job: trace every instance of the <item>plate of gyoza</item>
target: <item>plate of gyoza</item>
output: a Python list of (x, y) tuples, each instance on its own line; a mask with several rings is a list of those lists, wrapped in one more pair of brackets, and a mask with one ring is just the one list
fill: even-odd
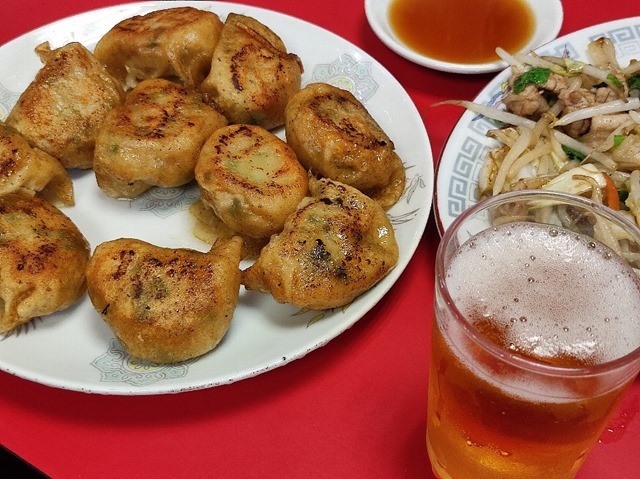
[(0, 133), (10, 152), (0, 149), (1, 166), (20, 172), (0, 187), (0, 219), (3, 316), (0, 320), (0, 370), (50, 386), (93, 393), (131, 395), (173, 393), (227, 384), (281, 367), (328, 343), (361, 319), (393, 286), (416, 250), (430, 214), (434, 178), (432, 154), (425, 126), (408, 94), (386, 69), (364, 51), (325, 29), (273, 11), (225, 2), (149, 2), (120, 5), (87, 12), (38, 28), (0, 47)]

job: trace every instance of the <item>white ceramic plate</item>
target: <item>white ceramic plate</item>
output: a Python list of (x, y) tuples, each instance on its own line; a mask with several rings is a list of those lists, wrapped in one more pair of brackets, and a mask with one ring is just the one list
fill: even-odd
[[(24, 378), (60, 388), (107, 394), (139, 395), (177, 392), (220, 385), (247, 378), (286, 364), (325, 344), (351, 326), (377, 303), (398, 279), (416, 249), (429, 217), (433, 187), (433, 163), (429, 140), (422, 121), (411, 99), (391, 74), (362, 50), (324, 29), (291, 17), (266, 10), (224, 2), (195, 1), (191, 2), (150, 2), (122, 5), (85, 13), (47, 25), (0, 47), (0, 119), (4, 117), (41, 66), (33, 47), (47, 40), (55, 48), (71, 41), (79, 41), (92, 50), (99, 38), (116, 23), (124, 18), (158, 9), (189, 5), (215, 12), (223, 19), (231, 12), (247, 14), (261, 21), (280, 35), (290, 51), (299, 55), (304, 65), (303, 83), (323, 81), (348, 89), (360, 99), (393, 140), (407, 168), (407, 188), (403, 197), (388, 213), (396, 231), (400, 254), (396, 268), (376, 286), (344, 309), (320, 312), (301, 312), (290, 306), (276, 303), (270, 296), (242, 290), (232, 325), (220, 345), (212, 352), (198, 359), (175, 365), (162, 366), (136, 361), (125, 354), (86, 296), (81, 302), (68, 310), (31, 323), (10, 336), (0, 336), (0, 369)], [(209, 247), (192, 236), (192, 222), (186, 208), (198, 197), (197, 188), (156, 189), (131, 202), (108, 199), (97, 187), (93, 172), (74, 172), (76, 207), (63, 209), (81, 229), (93, 247), (104, 241), (120, 237), (135, 237), (161, 246), (186, 247), (206, 251)]]
[[(418, 53), (410, 48), (400, 40), (390, 25), (388, 15), (389, 6), (395, 0), (365, 0), (365, 10), (367, 19), (373, 31), (384, 44), (399, 55), (417, 64), (437, 70), (455, 73), (473, 74), (495, 72), (505, 68), (506, 64), (501, 61), (486, 63), (468, 64), (447, 62), (431, 58)], [(563, 8), (560, 0), (525, 0), (534, 14), (536, 27), (533, 35), (529, 42), (523, 47), (522, 51), (529, 51), (546, 43), (555, 38), (561, 27), (563, 19)]]
[[(444, 231), (461, 212), (478, 201), (477, 192), (479, 172), (490, 149), (499, 144), (495, 141), (486, 137), (486, 131), (497, 126), (494, 122), (467, 110), (457, 123), (449, 137), (438, 162), (434, 210), (439, 230)], [(622, 66), (626, 66), (631, 59), (640, 59), (640, 16), (606, 23), (584, 29), (554, 40), (537, 51), (540, 55), (567, 56), (574, 59), (586, 61), (586, 48), (591, 41), (603, 36), (610, 37), (616, 48), (617, 57)], [(478, 103), (501, 107), (501, 86), (511, 73), (508, 69), (496, 76), (479, 94), (474, 101)]]

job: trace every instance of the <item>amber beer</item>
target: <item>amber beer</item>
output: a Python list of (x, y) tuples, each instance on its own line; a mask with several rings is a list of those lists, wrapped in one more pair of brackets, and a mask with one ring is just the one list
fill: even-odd
[(436, 323), (434, 327), (430, 368), (428, 407), (427, 448), (434, 472), (441, 479), (529, 479), (572, 478), (604, 428), (623, 391), (633, 380), (639, 368), (640, 326), (640, 281), (628, 263), (591, 237), (549, 225), (515, 222), (480, 231), (456, 249), (441, 244), (444, 270), (436, 272)]

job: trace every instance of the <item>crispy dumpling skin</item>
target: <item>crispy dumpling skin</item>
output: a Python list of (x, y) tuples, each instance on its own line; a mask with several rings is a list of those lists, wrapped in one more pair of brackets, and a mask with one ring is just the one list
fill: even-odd
[(210, 207), (222, 221), (234, 231), (253, 238), (267, 238), (281, 230), (289, 214), (294, 212), (299, 202), (308, 194), (308, 175), (297, 159), (294, 152), (285, 142), (269, 131), (257, 125), (234, 124), (217, 130), (206, 142), (199, 155), (195, 172), (203, 203)]
[(310, 178), (311, 197), (304, 198), (294, 214), (289, 217), (282, 232), (273, 236), (270, 241), (262, 250), (255, 263), (243, 271), (242, 282), (247, 289), (270, 293), (279, 303), (290, 303), (300, 308), (320, 310), (344, 306), (376, 284), (397, 264), (399, 251), (393, 228), (383, 209), (379, 204), (356, 189), (344, 184), (324, 178), (320, 179)]
[(215, 13), (190, 7), (178, 7), (155, 11), (144, 15), (133, 16), (118, 23), (100, 39), (95, 48), (94, 53), (113, 75), (126, 85), (131, 85), (142, 79), (161, 78), (174, 79), (191, 88), (198, 86), (209, 72), (213, 50), (218, 40), (223, 23)]
[(298, 56), (287, 52), (286, 47), (280, 38), (266, 26), (251, 17), (234, 13), (230, 13), (227, 17), (217, 45), (214, 51), (210, 72), (199, 88), (219, 105), (231, 123), (255, 124), (270, 129), (284, 124), (284, 109), (291, 95), (299, 90), (301, 84), (302, 64)]
[(67, 171), (57, 159), (36, 148), (32, 148), (26, 140), (17, 132), (0, 121), (0, 196), (16, 192), (20, 193), (26, 196), (39, 196), (56, 205), (69, 206), (74, 205), (74, 191), (72, 181)]
[(59, 160), (65, 168), (91, 168), (96, 134), (105, 116), (114, 106), (119, 105), (124, 97), (124, 91), (119, 81), (109, 74), (101, 63), (80, 43), (73, 42), (52, 51), (46, 42), (35, 49), (44, 64), (33, 81), (22, 94), (6, 119), (6, 124), (15, 129), (27, 139), (31, 145), (44, 151)]
[(0, 197), (0, 332), (6, 332), (37, 317), (41, 317), (69, 307), (81, 298), (86, 289), (85, 270), (90, 254), (89, 244), (74, 223), (57, 208), (44, 199), (13, 193)]
[(213, 132), (227, 124), (226, 118), (213, 107), (204, 102), (201, 93), (164, 79), (150, 79), (141, 82), (127, 94), (124, 104), (110, 111), (98, 132), (93, 166), (98, 185), (108, 196), (118, 198), (135, 198), (152, 186), (175, 187), (183, 185), (194, 179), (194, 170), (202, 145)]
[(128, 353), (141, 359), (158, 363), (173, 363), (200, 356), (215, 348), (227, 332), (237, 304), (240, 285), (240, 262), (242, 243), (240, 237), (221, 241), (205, 253), (187, 249), (175, 249), (159, 247), (136, 239), (121, 238), (103, 243), (96, 248), (87, 268), (88, 294), (95, 308), (102, 316)]
[(347, 91), (325, 83), (313, 83), (304, 87), (291, 98), (285, 110), (285, 132), (287, 141), (295, 151), (299, 160), (307, 169), (320, 176), (330, 178), (357, 188), (380, 203), (386, 209), (396, 203), (403, 193), (406, 179), (404, 165), (395, 151), (393, 142), (372, 117), (360, 101)]

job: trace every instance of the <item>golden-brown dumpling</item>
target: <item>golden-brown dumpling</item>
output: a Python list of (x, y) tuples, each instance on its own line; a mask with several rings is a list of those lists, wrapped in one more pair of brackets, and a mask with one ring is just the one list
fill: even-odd
[(120, 83), (106, 71), (105, 67), (80, 43), (73, 42), (52, 51), (47, 43), (39, 46), (36, 50), (44, 64), (33, 81), (22, 94), (6, 119), (6, 124), (14, 128), (34, 146), (57, 158), (65, 168), (91, 168), (96, 134), (105, 116), (114, 106), (119, 105), (124, 97), (124, 92)]
[(210, 207), (229, 228), (243, 235), (255, 238), (266, 238), (281, 230), (287, 217), (294, 212), (299, 202), (306, 196), (308, 189), (308, 177), (293, 151), (285, 142), (269, 131), (257, 125), (234, 124), (217, 130), (204, 145), (198, 159), (195, 172), (203, 203)]
[(74, 191), (72, 181), (66, 170), (57, 159), (36, 148), (32, 148), (26, 140), (17, 132), (0, 121), (0, 196), (15, 192), (30, 196), (37, 195), (55, 204), (70, 206), (74, 205)]
[(284, 123), (284, 108), (291, 95), (300, 89), (302, 66), (300, 59), (294, 54), (288, 53), (282, 40), (269, 28), (253, 18), (243, 15), (231, 13), (227, 17), (213, 56), (210, 72), (199, 88), (219, 105), (231, 123), (243, 123), (259, 125), (267, 129), (271, 129)]
[(310, 178), (311, 197), (304, 198), (294, 214), (289, 217), (282, 232), (272, 237), (270, 241), (262, 250), (255, 263), (244, 271), (242, 282), (249, 289), (271, 294), (279, 303), (290, 303), (300, 308), (318, 310), (339, 307), (347, 304), (381, 280), (397, 263), (399, 252), (393, 229), (382, 207), (376, 202), (353, 187), (324, 178), (320, 179)]
[(166, 187), (175, 187), (183, 185), (194, 179), (194, 170), (202, 145), (213, 132), (227, 124), (226, 118), (214, 108), (204, 102), (201, 93), (164, 79), (152, 79), (142, 81), (128, 93), (123, 105), (112, 110), (107, 116), (98, 133), (95, 150), (94, 169), (98, 185), (109, 197), (124, 198), (134, 198), (153, 186)]
[(218, 40), (223, 23), (215, 13), (190, 7), (178, 7), (155, 11), (144, 15), (139, 15), (123, 20), (116, 25), (99, 40), (94, 51), (95, 56), (106, 65), (107, 69), (122, 82), (128, 85), (134, 85), (139, 80), (155, 78), (176, 79), (186, 86), (194, 88), (205, 78), (209, 71), (214, 48)]
[(178, 362), (202, 355), (216, 347), (228, 330), (237, 304), (240, 285), (240, 260), (243, 240), (236, 238), (221, 241), (205, 253), (183, 248), (176, 249), (159, 247), (136, 239), (121, 238), (103, 243), (96, 248), (87, 268), (88, 294), (95, 308), (111, 328), (127, 352), (133, 356), (158, 363)]
[(44, 199), (13, 193), (0, 197), (0, 332), (6, 332), (37, 317), (45, 316), (68, 307), (77, 301), (86, 291), (85, 270), (90, 254), (89, 244), (74, 223), (57, 208)]
[(395, 151), (393, 142), (372, 117), (360, 101), (347, 91), (325, 83), (314, 83), (306, 86), (294, 95), (289, 102), (285, 111), (286, 120), (285, 129), (287, 141), (295, 151), (301, 163), (315, 174), (353, 186), (376, 200), (386, 209), (396, 203), (403, 193), (406, 179), (404, 165)]

